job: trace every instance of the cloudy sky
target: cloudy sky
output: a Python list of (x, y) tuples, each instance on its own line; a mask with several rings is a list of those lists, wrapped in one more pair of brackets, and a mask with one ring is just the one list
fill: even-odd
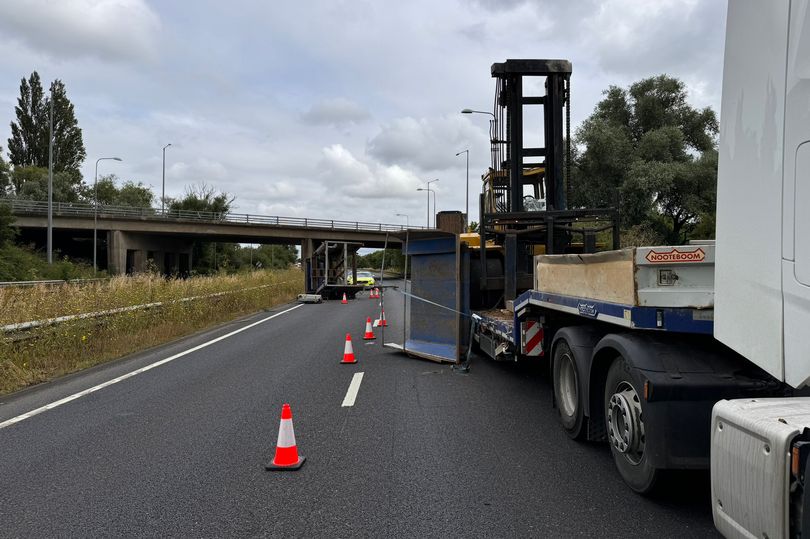
[[(437, 178), (438, 210), (464, 209), (465, 162), (454, 153), (470, 148), (471, 194), (480, 190), (480, 175), (489, 163), (486, 116), (458, 114), (463, 107), (491, 111), (494, 87), (489, 64), (509, 58), (566, 58), (572, 62), (573, 125), (588, 116), (604, 89), (613, 84), (626, 85), (645, 76), (666, 73), (686, 81), (693, 105), (719, 107), (726, 2), (722, 0), (409, 0), (309, 0), (300, 2), (180, 0), (2, 0), (0, 12), (0, 145), (6, 150), (20, 79), (37, 69), (45, 82), (62, 78), (75, 107), (88, 152), (83, 177), (91, 182), (97, 157), (121, 156), (123, 163), (101, 162), (100, 171), (152, 185), (158, 195), (161, 187), (161, 149), (167, 142), (167, 196), (181, 195), (186, 185), (203, 182), (236, 196), (237, 212), (400, 223), (408, 213), (411, 224), (425, 224), (426, 201), (416, 188), (426, 180)], [(476, 200), (471, 196), (471, 216), (477, 218)]]

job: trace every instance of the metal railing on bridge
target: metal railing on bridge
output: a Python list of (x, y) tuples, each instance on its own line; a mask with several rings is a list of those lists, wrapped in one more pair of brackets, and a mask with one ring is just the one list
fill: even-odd
[[(96, 215), (103, 219), (116, 218), (129, 219), (187, 221), (201, 221), (209, 223), (226, 223), (324, 229), (361, 231), (362, 232), (390, 232), (407, 230), (404, 225), (323, 219), (275, 216), (267, 216), (248, 214), (216, 212), (146, 208), (140, 208), (124, 206), (100, 205), (96, 208), (93, 204), (53, 202), (53, 215), (60, 217), (92, 217)], [(0, 203), (10, 206), (12, 213), (18, 215), (47, 215), (48, 205), (47, 201), (37, 201), (8, 198), (0, 199)], [(409, 227), (412, 229), (425, 227)]]

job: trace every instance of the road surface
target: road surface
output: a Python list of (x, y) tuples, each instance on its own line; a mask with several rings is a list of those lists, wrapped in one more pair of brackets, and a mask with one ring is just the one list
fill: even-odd
[[(364, 296), (344, 305), (334, 301), (319, 305), (283, 306), (141, 354), (0, 399), (0, 460), (0, 537), (39, 536), (232, 536), (575, 537), (713, 537), (707, 474), (686, 475), (665, 494), (652, 500), (632, 494), (621, 482), (605, 445), (571, 442), (557, 425), (548, 382), (541, 369), (476, 359), (468, 375), (452, 373), (449, 367), (403, 356), (379, 345), (362, 342), (365, 317), (377, 314), (376, 303)], [(291, 403), (298, 449), (308, 460), (298, 472), (266, 472), (263, 465), (273, 458), (281, 404)], [(392, 291), (386, 294), (387, 340), (402, 341), (402, 295)], [(358, 364), (340, 365), (346, 332), (351, 332)], [(364, 372), (353, 406), (343, 406), (351, 380), (357, 372)]]

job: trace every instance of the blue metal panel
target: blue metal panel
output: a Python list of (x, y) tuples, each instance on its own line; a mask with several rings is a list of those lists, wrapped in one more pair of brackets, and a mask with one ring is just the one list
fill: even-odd
[(410, 302), (404, 347), (407, 352), (429, 358), (457, 362), (460, 356), (461, 322), (461, 310), (467, 308), (468, 300), (459, 296), (460, 282), (463, 276), (461, 271), (457, 237), (452, 234), (437, 232), (421, 237), (410, 237), (405, 252), (411, 256), (411, 293), (414, 297)]
[(449, 253), (455, 253), (456, 247), (456, 239), (453, 235), (421, 239), (415, 239), (411, 238), (408, 243), (406, 250), (406, 254), (411, 255), (423, 255)]
[(591, 299), (543, 293), (531, 290), (521, 295), (515, 302), (515, 310), (518, 311), (530, 303), (539, 305), (546, 308), (559, 310), (584, 317), (635, 328), (687, 333), (713, 334), (713, 322), (712, 311), (699, 309), (643, 307), (596, 301)]

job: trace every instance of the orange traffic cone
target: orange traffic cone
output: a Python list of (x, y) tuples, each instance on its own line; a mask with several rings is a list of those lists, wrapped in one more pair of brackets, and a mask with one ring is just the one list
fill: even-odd
[(290, 405), (285, 403), (282, 408), (279, 431), (275, 455), (273, 461), (265, 466), (266, 470), (274, 471), (291, 470), (298, 470), (304, 463), (305, 457), (299, 456), (295, 438)]
[(370, 299), (375, 299), (376, 297), (376, 288), (372, 288), (370, 291), (369, 296)]
[(340, 364), (352, 364), (357, 362), (354, 355), (353, 350), (350, 334), (347, 333), (345, 342), (343, 358)]
[(373, 340), (375, 339), (375, 335), (374, 334), (373, 335), (371, 318), (369, 317), (368, 317), (366, 322), (366, 326), (365, 331), (364, 340)]
[(381, 310), (381, 313), (379, 322), (379, 326), (386, 327), (388, 326), (387, 320), (385, 319), (385, 315), (384, 310)]
[(348, 303), (346, 294), (344, 291), (341, 303), (343, 304), (347, 304)]

